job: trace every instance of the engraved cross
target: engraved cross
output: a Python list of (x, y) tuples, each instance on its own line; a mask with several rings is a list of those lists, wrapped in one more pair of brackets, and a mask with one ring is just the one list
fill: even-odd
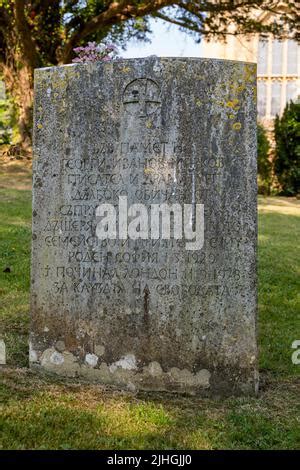
[(140, 78), (142, 79), (137, 79), (130, 83), (126, 88), (123, 102), (126, 106), (126, 104), (138, 104), (138, 117), (146, 117), (150, 114), (148, 104), (160, 105), (161, 101), (159, 99), (159, 89), (157, 84), (153, 80), (146, 78)]

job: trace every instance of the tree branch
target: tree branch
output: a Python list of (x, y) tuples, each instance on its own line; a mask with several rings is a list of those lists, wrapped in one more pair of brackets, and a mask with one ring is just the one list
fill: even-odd
[(169, 0), (155, 0), (145, 2), (141, 5), (137, 5), (135, 1), (125, 1), (113, 2), (108, 6), (107, 10), (103, 12), (89, 21), (80, 29), (73, 34), (62, 50), (61, 59), (62, 63), (68, 63), (71, 59), (73, 49), (82, 39), (95, 32), (100, 28), (122, 22), (128, 20), (129, 18), (142, 17), (168, 6), (176, 4), (176, 2)]
[[(257, 10), (266, 11), (282, 15), (282, 12), (278, 11), (278, 2), (274, 0), (201, 0), (197, 1), (183, 0), (177, 0), (127, 1), (106, 1), (106, 10), (80, 26), (71, 36), (62, 49), (59, 62), (66, 63), (71, 61), (73, 50), (83, 39), (104, 28), (124, 22), (131, 18), (142, 17), (149, 15), (155, 16), (168, 22), (196, 33), (206, 35), (218, 35), (222, 37), (257, 31), (270, 31), (276, 34), (276, 25), (262, 25), (260, 20), (251, 16), (251, 11)], [(289, 13), (295, 18), (296, 12), (293, 0), (290, 0), (288, 11), (284, 13), (287, 17)], [(174, 15), (160, 11), (167, 7), (177, 7), (177, 11)], [(227, 30), (231, 23), (236, 23), (237, 27), (234, 33)]]
[(191, 31), (196, 32), (200, 34), (204, 34), (205, 32), (206, 31), (202, 28), (200, 29), (196, 24), (188, 23), (178, 20), (174, 18), (168, 17), (168, 16), (161, 13), (162, 12), (157, 12), (154, 16), (172, 24), (176, 25), (183, 28), (191, 30)]

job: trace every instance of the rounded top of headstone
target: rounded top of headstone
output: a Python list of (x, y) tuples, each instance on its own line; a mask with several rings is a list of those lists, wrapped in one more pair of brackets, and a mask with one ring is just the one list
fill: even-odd
[(78, 67), (97, 67), (100, 65), (104, 66), (108, 66), (113, 64), (132, 63), (143, 63), (147, 62), (156, 61), (161, 63), (176, 62), (201, 62), (210, 63), (239, 64), (256, 65), (256, 62), (248, 62), (236, 60), (221, 59), (217, 58), (193, 57), (179, 57), (173, 56), (169, 57), (153, 55), (143, 57), (135, 58), (120, 58), (105, 62), (99, 61), (95, 62), (77, 63), (63, 64), (58, 66), (48, 67), (42, 67), (35, 70), (47, 70), (63, 68)]

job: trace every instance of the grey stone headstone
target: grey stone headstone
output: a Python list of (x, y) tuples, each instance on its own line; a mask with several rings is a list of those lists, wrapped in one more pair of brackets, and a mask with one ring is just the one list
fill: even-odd
[[(78, 376), (128, 389), (160, 390), (205, 394), (223, 394), (254, 393), (258, 386), (256, 334), (256, 107), (256, 69), (254, 64), (218, 60), (150, 57), (109, 62), (38, 69), (35, 75), (32, 283), (32, 309), (30, 358), (32, 366), (68, 376)], [(195, 230), (198, 206), (204, 210), (204, 242), (191, 249), (187, 239), (165, 238), (119, 239), (119, 197), (127, 198), (128, 209), (132, 204), (145, 204), (150, 223), (151, 205), (168, 204), (191, 207), (189, 226)], [(96, 217), (96, 208), (102, 204), (113, 204), (117, 214), (117, 239), (101, 240), (96, 236), (96, 229), (100, 219)]]

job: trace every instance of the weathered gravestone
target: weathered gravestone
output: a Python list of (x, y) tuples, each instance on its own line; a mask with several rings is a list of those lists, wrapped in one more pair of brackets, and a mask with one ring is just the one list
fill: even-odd
[(149, 57), (145, 59), (120, 60), (113, 62), (45, 68), (36, 71), (35, 80), (33, 234), (32, 269), (32, 310), (30, 359), (33, 366), (68, 376), (82, 376), (88, 379), (131, 389), (164, 390), (208, 394), (252, 393), (257, 387), (256, 300), (256, 70), (253, 64), (217, 60)]

